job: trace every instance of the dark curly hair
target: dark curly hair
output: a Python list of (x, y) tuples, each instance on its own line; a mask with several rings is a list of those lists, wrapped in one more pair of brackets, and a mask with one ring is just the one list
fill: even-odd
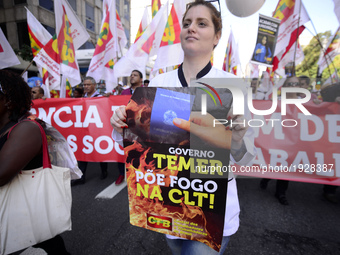
[(32, 105), (31, 94), (31, 90), (27, 83), (23, 79), (20, 75), (16, 74), (16, 73), (5, 70), (0, 70), (0, 84), (2, 91), (1, 96), (4, 96), (7, 102), (10, 120), (16, 122), (22, 117), (28, 113)]

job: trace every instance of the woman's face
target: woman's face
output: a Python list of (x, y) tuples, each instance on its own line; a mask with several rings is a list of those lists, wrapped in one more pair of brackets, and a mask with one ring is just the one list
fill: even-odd
[(220, 32), (216, 34), (209, 9), (207, 7), (200, 5), (189, 8), (187, 13), (183, 21), (181, 33), (180, 32), (181, 44), (185, 55), (191, 56), (196, 56), (200, 54), (211, 54), (215, 45), (217, 45), (219, 40), (221, 36)]
[(267, 41), (267, 38), (264, 36), (262, 40), (262, 44), (265, 45)]

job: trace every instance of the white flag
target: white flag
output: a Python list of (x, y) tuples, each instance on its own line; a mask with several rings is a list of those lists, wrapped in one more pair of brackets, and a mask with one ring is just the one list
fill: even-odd
[(136, 38), (135, 39), (135, 43), (138, 40), (145, 30), (149, 24), (150, 22), (150, 18), (147, 7), (145, 7), (142, 19), (140, 23), (139, 28), (137, 32)]
[[(280, 0), (273, 16), (274, 17), (280, 19), (281, 21), (279, 28), (278, 36), (275, 51), (274, 56), (278, 56), (279, 54), (283, 54), (286, 50), (286, 48), (289, 44), (291, 36), (294, 30), (301, 26), (310, 20), (310, 19), (304, 6), (300, 0)], [(301, 8), (301, 13), (300, 11)]]
[(88, 33), (82, 24), (74, 13), (73, 9), (69, 6), (68, 2), (64, 0), (54, 1), (54, 5), (56, 25), (57, 41), (60, 63), (60, 72), (66, 80), (67, 77), (72, 87), (81, 83), (81, 78), (78, 64), (75, 55), (75, 50), (85, 43), (89, 37)]
[(324, 51), (322, 48), (318, 62), (319, 70), (319, 74), (321, 74), (324, 69), (331, 64), (335, 57), (340, 54), (340, 27), (339, 27), (336, 32), (332, 39), (330, 39)]
[[(130, 47), (126, 55), (117, 62), (114, 66), (114, 70), (116, 77), (120, 77), (129, 76), (132, 70), (140, 70), (145, 76), (145, 69), (150, 53), (154, 47), (158, 43), (155, 43), (155, 37), (160, 38), (158, 42), (159, 43), (161, 39), (167, 19), (167, 15), (166, 11), (167, 7), (167, 3), (160, 9), (140, 38)], [(155, 32), (161, 27), (161, 36)]]
[(112, 65), (117, 61), (118, 42), (117, 35), (117, 23), (115, 7), (115, 0), (111, 1), (103, 1), (103, 18), (101, 26), (101, 29), (93, 57), (92, 57), (91, 61), (87, 75), (92, 77), (98, 82), (103, 78), (106, 82), (107, 90), (111, 90), (113, 89), (114, 77), (113, 70), (110, 65), (110, 60)]
[(333, 0), (334, 4), (334, 12), (340, 24), (340, 0)]
[(19, 59), (18, 58), (14, 52), (12, 48), (8, 42), (0, 27), (0, 69), (2, 69), (16, 65), (19, 65), (20, 63)]
[(181, 64), (183, 60), (184, 56), (180, 41), (180, 35), (182, 24), (182, 18), (185, 11), (185, 4), (184, 0), (175, 0), (172, 7), (160, 44), (157, 54), (157, 58), (154, 65), (153, 70), (156, 71), (159, 69), (177, 65)]
[(72, 38), (75, 50), (79, 49), (90, 37), (86, 29), (83, 25), (82, 23), (74, 12), (72, 8), (69, 4), (68, 1), (62, 0), (56, 0), (58, 1), (54, 1), (55, 16), (56, 28), (56, 32), (58, 35), (61, 27), (62, 27), (63, 23), (62, 14), (63, 16), (63, 9), (64, 9), (70, 24), (70, 34)]

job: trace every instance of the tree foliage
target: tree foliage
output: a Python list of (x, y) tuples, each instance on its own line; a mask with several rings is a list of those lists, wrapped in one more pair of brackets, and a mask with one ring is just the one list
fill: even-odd
[[(296, 71), (297, 76), (305, 75), (311, 78), (317, 78), (317, 70), (318, 66), (317, 63), (320, 57), (321, 47), (320, 43), (325, 47), (328, 41), (332, 39), (331, 31), (326, 31), (326, 32), (318, 34), (319, 41), (316, 36), (313, 37), (307, 46), (303, 48), (303, 52), (306, 58), (297, 66)], [(330, 65), (329, 68), (325, 68), (322, 74), (323, 81), (325, 80), (334, 72), (334, 68), (337, 68), (338, 75), (340, 76), (340, 58), (338, 55)]]
[(21, 49), (14, 49), (14, 52), (18, 55), (24, 60), (30, 62), (33, 60), (33, 55), (31, 47), (25, 44), (23, 44)]

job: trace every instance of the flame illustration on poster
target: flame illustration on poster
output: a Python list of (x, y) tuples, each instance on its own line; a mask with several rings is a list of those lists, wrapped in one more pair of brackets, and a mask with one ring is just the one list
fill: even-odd
[[(212, 167), (229, 165), (230, 150), (217, 148), (210, 145), (191, 133), (179, 128), (171, 123), (175, 117), (189, 121), (191, 113), (201, 113), (201, 96), (207, 92), (201, 89), (189, 87), (191, 88), (137, 88), (126, 108), (128, 129), (124, 130), (124, 149), (126, 160), (126, 170), (129, 199), (130, 224), (158, 232), (192, 240), (203, 242), (216, 251), (220, 251), (223, 232), (228, 178), (228, 172), (207, 170), (208, 166)], [(228, 92), (217, 90), (223, 104), (216, 104), (209, 96), (207, 112), (217, 118), (227, 114), (230, 109), (232, 99), (230, 91)]]

